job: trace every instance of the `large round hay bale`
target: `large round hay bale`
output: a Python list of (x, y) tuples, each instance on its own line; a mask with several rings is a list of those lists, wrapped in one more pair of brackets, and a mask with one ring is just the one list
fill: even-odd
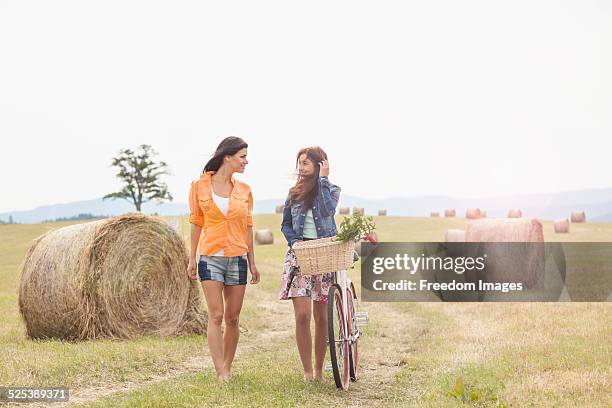
[(487, 218), (487, 211), (483, 210), (481, 210), (481, 218)]
[(446, 231), (445, 236), (445, 242), (465, 242), (465, 230), (455, 229), (450, 229)]
[[(483, 272), (487, 282), (522, 282), (529, 289), (541, 289), (543, 284), (544, 238), (542, 223), (536, 219), (507, 219), (482, 219), (469, 222), (465, 234), (466, 242), (481, 242), (479, 250), (481, 254), (487, 254), (486, 268)], [(537, 243), (528, 245), (511, 244), (501, 245), (496, 243)]]
[(284, 209), (284, 205), (277, 205), (275, 209), (275, 213), (280, 214), (278, 213), (283, 213)]
[(28, 252), (22, 267), (19, 289), (19, 309), (30, 338), (56, 338), (76, 340), (102, 338), (131, 338), (143, 335), (203, 334), (206, 330), (206, 313), (203, 308), (198, 282), (189, 280), (186, 274), (187, 253), (183, 239), (161, 219), (135, 213), (98, 221), (74, 225), (51, 231), (38, 238)]
[(468, 219), (477, 219), (481, 218), (481, 213), (479, 208), (470, 208), (466, 210), (466, 216), (464, 216)]
[(571, 222), (574, 223), (585, 223), (586, 221), (586, 215), (584, 211), (572, 211), (571, 216)]
[(466, 229), (466, 242), (544, 242), (543, 228), (541, 222), (536, 219), (505, 219), (482, 219), (469, 222)]
[(512, 209), (508, 211), (507, 219), (508, 218), (522, 218), (522, 211), (519, 209)]
[(273, 235), (271, 230), (267, 229), (260, 229), (262, 230), (257, 230), (255, 233), (255, 243), (258, 245), (268, 245), (273, 244)]
[(444, 216), (447, 217), (455, 217), (456, 215), (456, 210), (454, 209), (445, 209)]
[(439, 212), (432, 211), (431, 213), (430, 211), (430, 217), (438, 217), (440, 216)]
[(379, 209), (378, 211), (378, 215), (381, 216), (386, 216), (387, 214), (387, 210), (385, 209)]
[(568, 219), (567, 218), (565, 219), (559, 219), (554, 221), (554, 232), (557, 233), (569, 233), (570, 231), (570, 223)]
[(350, 213), (350, 208), (348, 207), (340, 207), (339, 210), (339, 214), (344, 215), (349, 215)]
[(353, 214), (356, 215), (364, 215), (365, 213), (364, 208), (360, 207), (353, 207)]

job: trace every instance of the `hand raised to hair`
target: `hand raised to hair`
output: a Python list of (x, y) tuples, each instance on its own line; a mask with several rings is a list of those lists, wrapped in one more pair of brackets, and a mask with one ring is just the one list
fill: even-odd
[(324, 160), (320, 162), (319, 163), (320, 168), (319, 175), (320, 176), (329, 176), (329, 164), (328, 160)]

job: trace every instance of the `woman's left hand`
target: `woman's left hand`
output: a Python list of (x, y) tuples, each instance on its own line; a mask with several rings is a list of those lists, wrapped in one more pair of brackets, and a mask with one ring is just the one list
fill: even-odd
[(329, 162), (326, 160), (322, 160), (324, 161), (319, 162), (320, 169), (319, 174), (319, 176), (323, 177), (324, 176), (329, 176)]
[(253, 284), (257, 284), (260, 280), (260, 275), (257, 269), (253, 264), (249, 269), (250, 269), (251, 275), (251, 279), (250, 283)]

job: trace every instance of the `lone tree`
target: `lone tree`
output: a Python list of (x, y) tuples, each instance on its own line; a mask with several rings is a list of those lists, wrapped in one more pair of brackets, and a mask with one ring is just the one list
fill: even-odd
[(121, 198), (133, 202), (137, 211), (141, 211), (142, 204), (151, 200), (155, 200), (159, 202), (166, 200), (172, 201), (172, 197), (168, 190), (167, 186), (164, 182), (160, 181), (161, 176), (169, 174), (166, 163), (162, 161), (156, 162), (153, 158), (157, 154), (150, 145), (142, 144), (135, 152), (130, 149), (122, 149), (117, 157), (113, 158), (112, 162), (112, 166), (117, 167), (119, 170), (116, 176), (122, 180), (124, 185), (121, 191), (105, 195), (102, 199), (117, 198)]

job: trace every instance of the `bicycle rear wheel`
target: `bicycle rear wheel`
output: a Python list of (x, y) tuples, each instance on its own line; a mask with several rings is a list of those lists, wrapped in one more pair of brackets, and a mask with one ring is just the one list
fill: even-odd
[(337, 388), (348, 389), (349, 383), (349, 354), (348, 339), (345, 330), (345, 317), (343, 310), (342, 292), (338, 285), (332, 285), (329, 290), (328, 301), (328, 335), (329, 341), (330, 357), (334, 379)]

